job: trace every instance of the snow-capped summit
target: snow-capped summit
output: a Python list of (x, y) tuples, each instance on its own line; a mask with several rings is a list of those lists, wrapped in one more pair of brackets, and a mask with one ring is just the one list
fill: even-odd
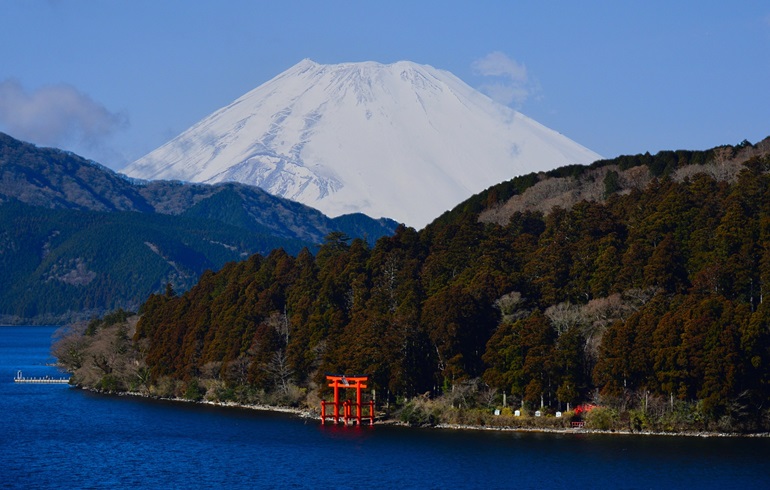
[(306, 59), (207, 117), (161, 147), (126, 167), (122, 172), (129, 176), (145, 179), (170, 179), (209, 183), (235, 181), (259, 186), (267, 191), (315, 207), (331, 217), (359, 211), (373, 217), (387, 217), (420, 228), (460, 202), (490, 186), (533, 171), (547, 170), (568, 164), (593, 162), (600, 156), (556, 132), (474, 90), (451, 73), (428, 66), (405, 61), (388, 64), (370, 62), (323, 65)]

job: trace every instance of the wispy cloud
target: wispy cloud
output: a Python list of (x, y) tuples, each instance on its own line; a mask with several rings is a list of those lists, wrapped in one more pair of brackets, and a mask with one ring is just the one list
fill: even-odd
[(500, 51), (495, 51), (473, 62), (472, 67), (475, 73), (484, 77), (488, 77), (490, 81), (482, 84), (479, 89), (494, 100), (506, 105), (514, 104), (520, 106), (538, 91), (537, 84), (530, 79), (526, 66), (509, 57)]
[(97, 148), (101, 146), (105, 138), (117, 130), (128, 126), (126, 115), (111, 112), (87, 95), (67, 84), (50, 85), (31, 92), (26, 91), (16, 79), (9, 79), (0, 82), (0, 127), (14, 137), (42, 145), (66, 148), (73, 146), (81, 146), (87, 148)]
[(497, 51), (489, 54), (473, 62), (473, 69), (479, 74), (485, 76), (503, 76), (515, 81), (526, 82), (528, 77), (527, 70), (525, 66), (510, 58), (502, 52)]

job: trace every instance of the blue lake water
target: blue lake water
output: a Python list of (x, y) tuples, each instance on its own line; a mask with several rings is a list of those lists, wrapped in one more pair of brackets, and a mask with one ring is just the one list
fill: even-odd
[(386, 426), (346, 428), (280, 414), (194, 404), (156, 401), (138, 398), (97, 395), (63, 385), (13, 384), (13, 377), (19, 369), (29, 376), (62, 376), (50, 363), (49, 347), (55, 327), (0, 327), (0, 487), (7, 488), (458, 488), (566, 489), (599, 488), (655, 489), (662, 488), (770, 488), (770, 438), (708, 438), (574, 434), (548, 434), (478, 431), (421, 430)]

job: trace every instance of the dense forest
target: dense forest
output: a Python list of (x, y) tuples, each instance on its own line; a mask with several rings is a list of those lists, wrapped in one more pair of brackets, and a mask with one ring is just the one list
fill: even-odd
[[(753, 156), (721, 175), (713, 175), (742, 150), (755, 148), (747, 142), (720, 152), (664, 152), (599, 162), (590, 167), (571, 167), (546, 174), (525, 176), (486, 190), (419, 232), (405, 226), (373, 245), (332, 232), (315, 255), (306, 249), (294, 256), (280, 249), (203, 274), (198, 284), (180, 296), (169, 287), (164, 294), (153, 295), (141, 306), (139, 323), (119, 330), (118, 341), (103, 342), (101, 368), (87, 367), (81, 351), (76, 362), (69, 361), (79, 379), (104, 388), (237, 402), (273, 401), (314, 406), (324, 392), (324, 373), (369, 373), (379, 403), (416, 409), (415, 400), (451, 399), (451, 407), (502, 406), (504, 396), (510, 406), (551, 413), (586, 403), (600, 404), (611, 428), (621, 424), (642, 429), (666, 429), (665, 420), (676, 420), (677, 427), (750, 431), (770, 429), (770, 210), (770, 157)], [(576, 202), (543, 210), (513, 209), (502, 220), (499, 213), (512, 199), (555, 179), (569, 179), (599, 188), (601, 196), (589, 199), (586, 185)], [(134, 359), (118, 370), (103, 352), (118, 345)], [(95, 321), (84, 336), (94, 338), (109, 324)], [(58, 345), (61, 359), (76, 351), (69, 342)], [(493, 219), (478, 219), (489, 210), (499, 211)]]

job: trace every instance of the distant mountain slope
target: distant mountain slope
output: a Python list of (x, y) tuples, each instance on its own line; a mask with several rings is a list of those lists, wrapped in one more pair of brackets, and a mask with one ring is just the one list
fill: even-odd
[[(99, 164), (60, 150), (48, 148), (38, 148), (0, 133), (0, 202), (13, 198), (33, 206), (100, 211), (131, 211), (177, 215), (185, 213), (218, 220), (253, 231), (317, 243), (321, 242), (326, 234), (339, 229), (334, 220), (314, 209), (290, 200), (274, 196), (257, 187), (233, 183), (216, 185), (190, 184), (174, 181), (145, 181), (129, 179)], [(388, 219), (375, 220), (361, 214), (355, 219), (367, 222), (369, 238), (373, 241), (392, 232), (398, 224)], [(240, 214), (238, 220), (233, 221), (235, 212)], [(355, 233), (348, 233), (353, 237), (363, 236)]]
[(569, 164), (588, 164), (601, 157), (554, 131), (476, 91), (449, 72), (406, 61), (385, 65), (372, 62), (325, 65), (305, 60), (195, 124), (176, 138), (125, 168), (125, 175), (147, 179), (173, 179), (208, 183), (236, 181), (259, 186), (268, 191), (312, 206), (333, 217), (358, 211), (374, 217), (386, 216), (419, 228), (458, 203), (489, 186), (529, 172), (547, 170)]
[(86, 160), (74, 154), (51, 148), (42, 148), (17, 140), (6, 134), (0, 132), (0, 201), (7, 201), (10, 197), (31, 205), (52, 208), (78, 209), (98, 211), (127, 211), (154, 212), (154, 207), (140, 192), (140, 187), (134, 186), (124, 177), (94, 162)]
[(98, 164), (60, 150), (36, 147), (0, 133), (0, 316), (0, 323), (41, 322), (56, 323), (74, 318), (99, 314), (114, 308), (135, 308), (153, 292), (162, 291), (167, 283), (180, 291), (190, 288), (206, 269), (219, 269), (225, 262), (241, 260), (255, 253), (266, 254), (277, 247), (295, 255), (305, 246), (314, 251), (328, 233), (341, 231), (352, 237), (365, 237), (371, 242), (394, 231), (396, 223), (389, 220), (374, 220), (362, 215), (350, 216), (351, 223), (328, 218), (315, 209), (285, 199), (272, 196), (258, 188), (232, 183), (214, 185), (133, 181)]
[(0, 204), (0, 307), (0, 323), (17, 323), (27, 321), (55, 323), (76, 318), (87, 318), (119, 307), (135, 311), (151, 293), (162, 291), (168, 283), (180, 292), (194, 285), (205, 270), (221, 268), (226, 262), (243, 260), (253, 253), (280, 247), (291, 253), (298, 253), (303, 247), (313, 245), (294, 239), (282, 239), (207, 220), (167, 215), (118, 211), (109, 213), (89, 211), (33, 207), (17, 202)]

